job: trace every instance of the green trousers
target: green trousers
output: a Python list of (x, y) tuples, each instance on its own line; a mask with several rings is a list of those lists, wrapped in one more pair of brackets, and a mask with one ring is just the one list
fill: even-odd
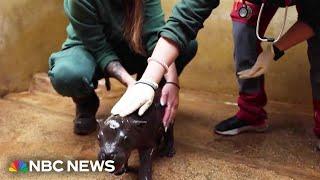
[[(84, 97), (92, 93), (97, 86), (99, 80), (104, 78), (104, 72), (98, 67), (94, 57), (83, 46), (79, 45), (77, 46), (69, 47), (65, 48), (58, 52), (52, 54), (49, 59), (49, 69), (48, 74), (50, 78), (52, 84), (55, 90), (60, 94), (64, 96), (73, 97)], [(120, 59), (119, 60), (123, 67), (131, 74), (137, 74), (139, 78), (142, 75), (147, 65), (147, 58), (133, 53), (130, 49), (126, 48), (120, 48), (118, 55)], [(190, 42), (186, 49), (182, 52), (175, 62), (178, 74), (180, 75), (184, 68), (194, 57), (197, 51), (197, 41), (194, 40)]]

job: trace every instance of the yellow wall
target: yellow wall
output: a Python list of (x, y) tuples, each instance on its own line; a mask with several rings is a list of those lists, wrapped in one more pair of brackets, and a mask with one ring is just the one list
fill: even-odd
[[(33, 73), (43, 71), (47, 71), (47, 59), (51, 52), (59, 49), (61, 44), (65, 38), (65, 28), (66, 22), (62, 8), (62, 0), (15, 0), (7, 1), (1, 0), (0, 6), (0, 95), (10, 91), (18, 91), (25, 90)], [(187, 69), (183, 75), (181, 80), (183, 87), (193, 89), (198, 89), (214, 93), (233, 94), (237, 94), (237, 87), (234, 74), (234, 68), (232, 54), (232, 46), (231, 23), (229, 14), (233, 0), (223, 0), (221, 4), (212, 14), (205, 24), (205, 28), (200, 33), (198, 38), (199, 42), (199, 51), (197, 57)], [(269, 97), (273, 100), (284, 101), (298, 103), (310, 103), (310, 88), (308, 76), (308, 62), (306, 54), (306, 46), (303, 44), (287, 52), (286, 57), (279, 62), (274, 64), (270, 72), (267, 77), (267, 88)], [(279, 12), (269, 29), (269, 34), (277, 34), (282, 21), (282, 14)], [(161, 0), (167, 16), (169, 15), (175, 0)], [(296, 18), (295, 8), (291, 8), (288, 24), (292, 25)]]
[(61, 43), (65, 36), (65, 27), (66, 21), (62, 9), (62, 0), (12, 0), (8, 1), (4, 0), (0, 0), (0, 96), (8, 92), (26, 90), (29, 85), (30, 79), (34, 73), (46, 71), (48, 67), (48, 55), (54, 50), (59, 49)]

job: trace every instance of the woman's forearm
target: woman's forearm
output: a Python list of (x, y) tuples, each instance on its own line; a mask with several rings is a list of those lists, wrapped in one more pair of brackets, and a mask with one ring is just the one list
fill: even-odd
[(135, 81), (130, 75), (123, 67), (119, 61), (111, 61), (106, 68), (106, 72), (108, 76), (113, 77), (120, 81), (123, 85), (128, 86), (134, 83)]
[(179, 84), (177, 72), (176, 68), (175, 63), (171, 63), (173, 64), (170, 66), (167, 74), (165, 74), (165, 78), (167, 82), (173, 82)]
[(281, 50), (284, 51), (306, 40), (310, 38), (315, 35), (315, 34), (312, 28), (308, 25), (300, 21), (297, 21), (283, 36), (279, 41), (275, 43), (275, 46)]
[[(176, 44), (170, 40), (161, 37), (158, 42), (152, 54), (151, 58), (163, 62), (170, 67), (171, 67), (171, 65), (179, 55), (179, 50)], [(160, 65), (157, 63), (149, 63), (142, 77), (142, 79), (148, 79), (153, 81), (154, 82), (159, 83), (164, 75), (166, 70)]]

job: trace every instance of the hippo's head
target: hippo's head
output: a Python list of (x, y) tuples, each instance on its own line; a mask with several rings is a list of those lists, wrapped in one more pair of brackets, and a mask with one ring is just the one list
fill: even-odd
[(100, 151), (98, 155), (99, 160), (114, 160), (115, 164), (115, 170), (114, 174), (119, 175), (123, 174), (126, 170), (126, 165), (130, 156), (132, 150), (134, 150), (137, 146), (139, 139), (140, 132), (145, 128), (142, 128), (146, 125), (147, 121), (137, 120), (130, 117), (111, 116), (105, 120), (99, 120), (98, 123), (99, 124), (98, 139), (100, 147)]

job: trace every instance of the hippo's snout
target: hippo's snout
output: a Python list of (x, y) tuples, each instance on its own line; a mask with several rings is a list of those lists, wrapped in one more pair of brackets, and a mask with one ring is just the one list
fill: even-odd
[(123, 153), (122, 153), (119, 151), (113, 150), (115, 151), (106, 150), (105, 148), (101, 148), (98, 156), (99, 160), (113, 160), (115, 161), (121, 157)]
[(115, 160), (113, 161), (117, 160), (117, 153), (113, 152), (111, 153), (107, 153), (102, 151), (102, 152), (99, 153), (99, 160)]
[(114, 162), (115, 167), (115, 171), (113, 172), (115, 175), (119, 175), (123, 174), (126, 170), (126, 166), (128, 159), (128, 157), (125, 152), (117, 151), (109, 152), (107, 151), (102, 148), (99, 153), (98, 158), (100, 161), (105, 160), (113, 160)]

